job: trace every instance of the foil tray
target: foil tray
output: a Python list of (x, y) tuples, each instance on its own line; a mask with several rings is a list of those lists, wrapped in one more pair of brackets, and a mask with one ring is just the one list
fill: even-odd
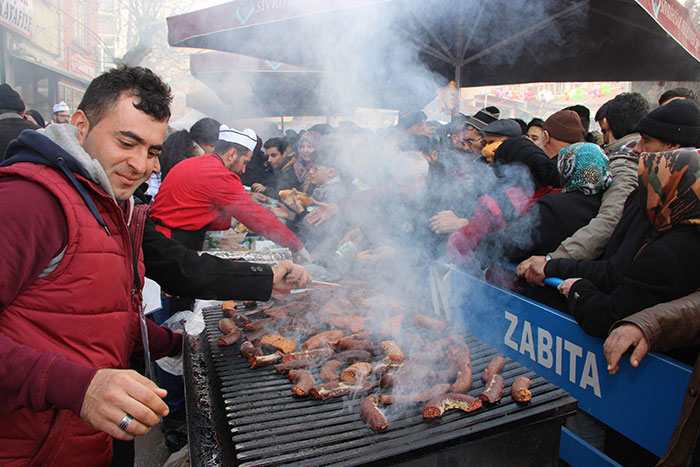
[(274, 264), (284, 260), (292, 260), (292, 252), (287, 248), (278, 248), (280, 249), (255, 251), (249, 250), (221, 250), (215, 249), (198, 252), (201, 254), (209, 254), (224, 259), (237, 260), (256, 263), (270, 264)]

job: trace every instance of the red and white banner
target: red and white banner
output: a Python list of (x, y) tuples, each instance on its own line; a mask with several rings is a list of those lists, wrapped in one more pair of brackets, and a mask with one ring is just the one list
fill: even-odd
[(687, 9), (675, 0), (635, 0), (641, 7), (645, 9), (650, 16), (689, 53), (697, 60), (700, 61), (700, 34)]

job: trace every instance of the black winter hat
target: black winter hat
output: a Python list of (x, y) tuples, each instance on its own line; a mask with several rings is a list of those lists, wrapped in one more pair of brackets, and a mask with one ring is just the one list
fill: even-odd
[(635, 128), (635, 132), (642, 133), (667, 143), (679, 144), (683, 147), (700, 147), (700, 107), (691, 100), (687, 99), (677, 99), (657, 108), (642, 118)]
[(2, 83), (4, 84), (0, 84), (0, 109), (14, 110), (21, 113), (25, 110), (25, 105), (19, 94), (10, 86), (6, 83)]

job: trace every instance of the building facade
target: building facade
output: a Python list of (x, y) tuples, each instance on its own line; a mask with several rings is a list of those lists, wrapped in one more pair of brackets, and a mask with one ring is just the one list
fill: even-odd
[(95, 32), (98, 28), (98, 3), (84, 0), (4, 0), (0, 5), (0, 80), (9, 84), (20, 93), (27, 107), (39, 110), (46, 120), (50, 120), (52, 106), (59, 101), (65, 101), (73, 112), (80, 101), (87, 85), (94, 76), (102, 70), (103, 46), (101, 39)]

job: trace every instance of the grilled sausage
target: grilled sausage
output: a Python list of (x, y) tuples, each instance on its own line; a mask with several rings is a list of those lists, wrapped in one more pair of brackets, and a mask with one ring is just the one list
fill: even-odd
[(401, 331), (402, 324), (405, 317), (404, 313), (403, 314), (395, 315), (388, 319), (384, 324), (381, 329), (381, 334), (385, 336), (389, 336), (400, 335)]
[(263, 314), (268, 315), (266, 316), (272, 317), (278, 320), (285, 320), (289, 318), (289, 312), (283, 308), (274, 307), (263, 310)]
[(424, 408), (423, 413), (423, 418), (434, 418), (442, 416), (447, 410), (458, 409), (467, 412), (471, 412), (481, 408), (482, 404), (481, 400), (465, 394), (446, 394), (437, 397), (428, 402)]
[(244, 341), (240, 347), (240, 353), (244, 358), (248, 359), (253, 356), (263, 356), (262, 350), (256, 347), (249, 341)]
[(342, 362), (347, 363), (364, 362), (368, 362), (372, 358), (370, 352), (363, 350), (348, 350), (335, 354), (334, 358)]
[(472, 365), (469, 353), (464, 351), (459, 351), (456, 358), (457, 379), (451, 388), (452, 392), (457, 393), (465, 393), (471, 388), (473, 376), (472, 371)]
[(362, 350), (370, 352), (374, 352), (374, 345), (372, 341), (367, 339), (348, 339), (342, 338), (336, 342), (335, 346), (339, 349), (344, 350)]
[(253, 332), (258, 331), (262, 329), (266, 329), (275, 325), (277, 321), (276, 319), (271, 317), (271, 318), (262, 319), (253, 321), (244, 326), (244, 330), (248, 332)]
[(236, 324), (229, 318), (223, 318), (219, 320), (218, 325), (219, 330), (224, 334), (228, 334), (233, 329), (237, 328)]
[(481, 379), (485, 384), (489, 381), (491, 376), (500, 373), (503, 368), (505, 364), (505, 358), (499, 355), (492, 358), (483, 373)]
[(341, 378), (336, 373), (343, 365), (343, 363), (337, 360), (329, 360), (321, 367), (320, 372), (320, 377), (321, 381), (326, 382), (338, 381)]
[(365, 326), (364, 321), (371, 318), (356, 316), (332, 316), (324, 320), (329, 326), (338, 328), (347, 329), (354, 333), (360, 332), (364, 330)]
[(286, 374), (290, 371), (293, 370), (306, 368), (312, 366), (314, 362), (310, 360), (303, 359), (301, 360), (295, 360), (288, 362), (275, 365), (275, 369), (278, 373), (282, 374)]
[(344, 335), (344, 331), (340, 330), (332, 330), (317, 334), (306, 341), (302, 344), (302, 348), (306, 350), (311, 350), (320, 348), (330, 344), (330, 342), (336, 340), (340, 338)]
[(371, 374), (372, 368), (371, 364), (364, 362), (358, 362), (353, 364), (341, 372), (340, 380), (346, 382), (355, 383), (365, 379)]
[(439, 396), (448, 392), (450, 388), (450, 384), (440, 384), (418, 394), (401, 394), (379, 395), (379, 399), (383, 404), (387, 405), (395, 403), (410, 403), (427, 402), (434, 399)]
[(289, 370), (289, 380), (296, 385), (292, 388), (292, 392), (300, 396), (305, 396), (309, 394), (310, 389), (314, 386), (313, 379), (312, 375), (308, 371), (304, 370)]
[(446, 322), (424, 315), (420, 314), (416, 314), (413, 318), (414, 323), (419, 326), (429, 330), (438, 331), (442, 331), (447, 326)]
[(513, 381), (511, 388), (511, 395), (513, 399), (517, 402), (530, 402), (532, 395), (530, 389), (531, 381), (528, 377), (520, 376)]
[(367, 379), (354, 384), (350, 384), (339, 381), (327, 383), (323, 385), (315, 386), (310, 390), (310, 394), (317, 399), (325, 400), (329, 398), (343, 396), (355, 392), (367, 392), (373, 390), (373, 386)]
[(373, 373), (379, 378), (380, 378), (391, 371), (398, 370), (403, 367), (403, 363), (392, 362), (385, 360), (375, 365), (373, 369)]
[(396, 362), (401, 362), (404, 358), (404, 354), (402, 350), (396, 342), (389, 340), (380, 342), (380, 348), (389, 360)]
[(329, 358), (334, 355), (334, 351), (328, 347), (323, 349), (317, 349), (306, 351), (298, 352), (287, 354), (282, 357), (282, 362), (288, 362), (293, 360), (304, 359), (316, 360)]
[(250, 369), (254, 369), (257, 368), (271, 365), (276, 363), (280, 361), (282, 357), (282, 355), (276, 352), (276, 353), (268, 355), (260, 356), (251, 356), (248, 360), (250, 364)]
[(377, 398), (373, 396), (368, 396), (362, 403), (360, 407), (360, 413), (361, 417), (373, 430), (382, 431), (386, 429), (388, 425), (387, 419), (386, 418), (379, 408)]
[(218, 345), (231, 345), (243, 338), (243, 335), (241, 331), (230, 318), (223, 318), (218, 322), (218, 327), (225, 335), (218, 339)]
[(496, 403), (501, 399), (503, 392), (505, 384), (504, 380), (502, 376), (498, 374), (494, 374), (486, 384), (484, 389), (479, 397), (482, 401), (492, 403)]
[(234, 323), (238, 326), (243, 327), (251, 323), (251, 319), (247, 316), (241, 313), (234, 313), (229, 316)]
[(236, 327), (224, 336), (219, 337), (217, 343), (220, 345), (224, 345), (226, 346), (231, 345), (237, 342), (243, 338), (243, 335), (241, 331), (238, 327)]
[(403, 381), (410, 383), (417, 381), (422, 381), (432, 379), (434, 375), (431, 369), (423, 365), (413, 364), (409, 366), (405, 365), (395, 373), (388, 373), (382, 376), (380, 382), (381, 387), (389, 388), (398, 385)]
[(243, 303), (246, 308), (254, 308), (257, 306), (257, 302), (255, 300), (252, 300), (248, 301), (244, 301)]
[(301, 337), (310, 336), (315, 334), (318, 332), (317, 328), (308, 327), (296, 325), (289, 325), (287, 326), (282, 326), (278, 328), (279, 334), (284, 336), (291, 335)]
[(464, 340), (462, 336), (458, 334), (453, 334), (437, 340), (431, 343), (431, 348), (435, 350), (439, 350), (448, 347), (452, 347), (469, 352), (470, 350), (468, 344)]

